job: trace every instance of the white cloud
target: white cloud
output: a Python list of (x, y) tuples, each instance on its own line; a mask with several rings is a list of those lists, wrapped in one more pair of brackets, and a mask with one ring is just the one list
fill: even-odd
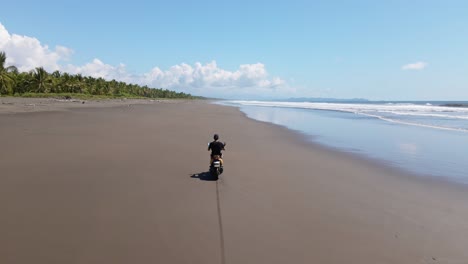
[(20, 71), (28, 71), (40, 66), (44, 67), (48, 71), (58, 70), (75, 74), (81, 74), (86, 76), (101, 77), (109, 80), (113, 79), (153, 87), (169, 89), (207, 96), (232, 97), (249, 95), (282, 96), (294, 90), (288, 87), (287, 83), (278, 77), (270, 77), (264, 64), (260, 63), (240, 65), (238, 69), (231, 71), (220, 68), (215, 61), (204, 64), (198, 62), (193, 65), (183, 63), (173, 66), (166, 70), (155, 67), (145, 74), (130, 74), (124, 64), (114, 65), (107, 64), (96, 58), (92, 61), (81, 66), (63, 63), (70, 59), (74, 51), (66, 47), (58, 46), (52, 51), (47, 45), (42, 44), (38, 39), (9, 33), (0, 22), (0, 50), (5, 51), (7, 55), (7, 64), (17, 66)]
[(128, 75), (124, 64), (119, 64), (118, 66), (114, 66), (107, 64), (103, 63), (100, 59), (94, 59), (93, 61), (86, 64), (82, 66), (77, 66), (70, 64), (61, 67), (61, 70), (67, 72), (74, 74), (81, 74), (85, 76), (91, 76), (97, 78), (101, 77), (102, 78), (111, 80), (112, 79), (124, 79)]
[(259, 63), (242, 65), (235, 71), (228, 71), (218, 67), (216, 61), (213, 61), (204, 65), (200, 63), (196, 63), (192, 66), (184, 63), (170, 67), (168, 70), (164, 71), (157, 67), (152, 69), (150, 72), (143, 75), (139, 83), (151, 84), (155, 86), (179, 88), (184, 88), (199, 89), (209, 88), (213, 89), (218, 88), (232, 89), (245, 88), (260, 88), (273, 90), (280, 86), (284, 86), (285, 82), (278, 78), (268, 78), (268, 74), (263, 64)]
[(407, 64), (402, 66), (402, 70), (421, 70), (427, 67), (428, 65), (428, 63), (424, 62), (415, 62), (417, 63), (413, 63)]
[(60, 70), (60, 66), (59, 62), (62, 60), (67, 60), (73, 52), (72, 50), (62, 46), (57, 46), (53, 51), (46, 45), (42, 45), (38, 39), (26, 36), (22, 36), (14, 34), (10, 34), (0, 22), (0, 50), (4, 51), (7, 55), (7, 59), (6, 63), (9, 65), (16, 65), (20, 71), (27, 71), (41, 66), (50, 71)]

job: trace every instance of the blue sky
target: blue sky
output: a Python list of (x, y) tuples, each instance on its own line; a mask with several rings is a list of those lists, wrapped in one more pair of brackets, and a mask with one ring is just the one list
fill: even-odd
[[(9, 61), (26, 70), (42, 62), (50, 70), (59, 70), (117, 79), (198, 94), (228, 97), (263, 98), (300, 97), (304, 96), (349, 98), (360, 97), (379, 100), (438, 100), (468, 100), (468, 1), (282, 1), (278, 3), (271, 1), (132, 1), (122, 3), (103, 3), (96, 1), (83, 0), (70, 2), (58, 1), (5, 1), (0, 12), (0, 22), (7, 33), (0, 34), (0, 48), (6, 50)], [(25, 36), (37, 40), (33, 45)], [(37, 54), (30, 51), (41, 49)]]

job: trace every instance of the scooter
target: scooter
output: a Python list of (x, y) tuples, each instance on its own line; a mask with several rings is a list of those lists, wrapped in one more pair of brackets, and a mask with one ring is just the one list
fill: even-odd
[(224, 169), (222, 164), (221, 157), (220, 155), (214, 155), (213, 158), (213, 160), (210, 165), (210, 172), (211, 176), (217, 179), (218, 178), (220, 174), (222, 174)]

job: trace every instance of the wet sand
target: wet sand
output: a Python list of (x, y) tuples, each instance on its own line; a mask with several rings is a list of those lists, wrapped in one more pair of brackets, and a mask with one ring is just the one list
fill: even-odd
[[(238, 109), (195, 101), (153, 101), (116, 103), (110, 107), (87, 103), (70, 108), (68, 104), (47, 108), (45, 112), (31, 111), (20, 113), (27, 100), (14, 104), (2, 104), (0, 119), (0, 263), (10, 264), (25, 263), (259, 263), (417, 263), (468, 263), (468, 192), (466, 187), (408, 175), (358, 158), (306, 142), (299, 134), (277, 126), (248, 119)], [(225, 172), (219, 181), (209, 181), (203, 173), (208, 169), (207, 143), (216, 131), (227, 144), (225, 155)]]

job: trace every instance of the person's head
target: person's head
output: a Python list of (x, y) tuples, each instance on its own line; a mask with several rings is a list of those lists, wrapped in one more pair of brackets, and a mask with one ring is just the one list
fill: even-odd
[(219, 139), (219, 135), (218, 134), (214, 134), (213, 138), (215, 139), (213, 140), (218, 140)]

